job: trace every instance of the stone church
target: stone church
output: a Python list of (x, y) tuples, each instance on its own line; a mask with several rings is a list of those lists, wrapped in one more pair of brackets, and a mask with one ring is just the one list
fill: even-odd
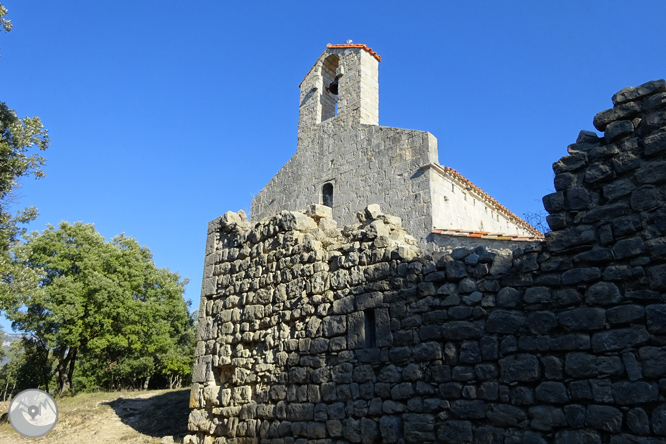
[(378, 68), (381, 57), (365, 44), (329, 45), (301, 82), (297, 149), (294, 155), (253, 199), (251, 209), (251, 222), (257, 222), (282, 210), (296, 211), (314, 203), (326, 205), (332, 208), (333, 217), (338, 224), (345, 225), (355, 222), (355, 213), (370, 204), (379, 204), (384, 212), (401, 217), (404, 227), (418, 239), (422, 247), (433, 241), (433, 237), (439, 234), (489, 239), (512, 240), (531, 240), (542, 237), (541, 233), (499, 203), (452, 168), (440, 165), (438, 161), (437, 139), (428, 132), (380, 126), (378, 111)]

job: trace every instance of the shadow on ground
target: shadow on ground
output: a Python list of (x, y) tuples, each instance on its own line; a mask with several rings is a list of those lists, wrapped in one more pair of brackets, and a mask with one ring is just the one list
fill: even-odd
[(183, 437), (188, 433), (187, 426), (189, 411), (189, 401), (190, 389), (181, 389), (146, 398), (120, 398), (104, 403), (112, 408), (124, 424), (128, 425), (138, 432), (153, 437), (161, 437), (166, 436)]

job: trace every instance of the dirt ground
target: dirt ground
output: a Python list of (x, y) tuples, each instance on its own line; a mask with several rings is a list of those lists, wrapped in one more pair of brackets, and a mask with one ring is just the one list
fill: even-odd
[[(187, 420), (189, 412), (189, 389), (136, 392), (91, 393), (56, 399), (58, 407), (58, 421), (54, 429), (47, 436), (37, 439), (24, 438), (14, 431), (10, 424), (6, 422), (0, 424), (0, 444), (21, 443), (65, 444), (94, 442), (99, 443), (125, 443), (129, 444), (148, 443), (160, 444), (162, 437), (172, 436), (175, 443), (181, 443), (187, 432)], [(0, 403), (0, 413), (6, 413), (9, 403)]]

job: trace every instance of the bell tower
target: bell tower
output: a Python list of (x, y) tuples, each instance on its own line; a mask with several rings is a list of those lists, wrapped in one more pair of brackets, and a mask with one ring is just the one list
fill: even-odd
[(365, 45), (348, 43), (339, 45), (328, 44), (326, 49), (300, 84), (299, 127), (299, 137), (310, 128), (331, 119), (343, 120), (354, 126), (359, 124), (368, 125), (378, 125), (378, 67), (381, 57)]

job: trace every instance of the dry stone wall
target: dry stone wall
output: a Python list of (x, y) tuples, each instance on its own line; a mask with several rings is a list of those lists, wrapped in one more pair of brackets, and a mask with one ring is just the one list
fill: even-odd
[(552, 230), (543, 242), (526, 243), (512, 250), (480, 246), (424, 255), (397, 217), (383, 214), (375, 204), (358, 214), (359, 223), (338, 230), (327, 207), (313, 205), (305, 212), (283, 212), (250, 226), (243, 214), (227, 213), (209, 224), (197, 350), (192, 387), (189, 443), (456, 443), (655, 444), (666, 440), (666, 84), (663, 80), (623, 90), (613, 97), (614, 107), (595, 116), (594, 124), (605, 136), (583, 131), (567, 155), (554, 164), (556, 192), (543, 198)]

